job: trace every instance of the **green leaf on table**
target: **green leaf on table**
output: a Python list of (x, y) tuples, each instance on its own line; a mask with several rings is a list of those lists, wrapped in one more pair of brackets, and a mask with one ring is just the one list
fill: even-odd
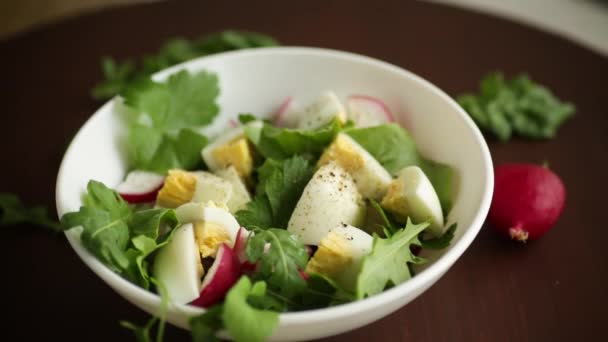
[(227, 30), (209, 35), (202, 36), (192, 40), (179, 37), (168, 40), (157, 53), (144, 56), (141, 60), (136, 63), (130, 60), (120, 63), (109, 57), (102, 58), (101, 63), (103, 74), (105, 79), (91, 90), (91, 95), (97, 99), (107, 99), (123, 91), (134, 83), (147, 78), (154, 73), (171, 66), (198, 57), (228, 51), (249, 48), (272, 46), (278, 45), (277, 41), (270, 37), (259, 33), (242, 31)]
[(290, 158), (282, 160), (267, 159), (258, 169), (258, 182), (255, 198), (247, 204), (246, 208), (237, 212), (236, 217), (240, 224), (250, 229), (255, 228), (265, 229), (271, 227), (286, 228), (290, 217), (304, 189), (314, 172), (314, 167), (306, 158), (296, 155)]
[(406, 226), (398, 231), (389, 238), (381, 238), (374, 233), (372, 252), (364, 257), (360, 273), (357, 279), (356, 294), (357, 298), (360, 299), (380, 293), (388, 286), (394, 286), (402, 283), (411, 278), (411, 274), (409, 270), (408, 264), (415, 263), (419, 263), (424, 260), (418, 257), (411, 252), (410, 247), (413, 244), (418, 244), (418, 234), (428, 227), (429, 223), (414, 224), (408, 219)]
[(458, 103), (464, 108), (479, 127), (484, 131), (492, 134), (502, 141), (508, 141), (513, 134), (529, 138), (540, 139), (548, 139), (554, 137), (559, 127), (563, 122), (574, 114), (576, 108), (570, 103), (565, 103), (556, 98), (548, 88), (534, 82), (525, 74), (518, 75), (508, 82), (501, 73), (495, 72), (487, 75), (481, 80), (479, 94), (465, 94), (457, 97)]
[(303, 243), (295, 236), (283, 229), (270, 228), (262, 231), (257, 231), (255, 235), (251, 236), (248, 241), (246, 248), (247, 259), (252, 263), (258, 263), (258, 268), (253, 276), (257, 279), (262, 279), (266, 281), (270, 289), (276, 292), (282, 296), (289, 299), (297, 295), (306, 287), (306, 283), (302, 278), (299, 270), (304, 269), (308, 260), (308, 254)]
[(38, 226), (47, 228), (53, 231), (62, 231), (63, 229), (61, 225), (56, 221), (48, 217), (46, 208), (40, 206), (29, 208), (26, 207), (16, 195), (8, 193), (0, 193), (0, 226), (9, 226), (21, 224), (32, 224)]
[(262, 287), (253, 285), (248, 277), (243, 276), (231, 289), (227, 294), (223, 305), (222, 320), (231, 337), (238, 342), (262, 342), (267, 340), (273, 332), (277, 326), (279, 321), (279, 313), (270, 311), (255, 309), (246, 301), (248, 297), (254, 289), (259, 297)]
[(396, 124), (385, 124), (382, 125), (364, 128), (357, 128), (347, 129), (345, 132), (365, 149), (386, 168), (389, 173), (395, 175), (403, 168), (409, 166), (419, 166), (424, 172), (431, 182), (439, 198), (444, 214), (447, 214), (451, 210), (454, 184), (454, 171), (450, 166), (426, 159), (419, 154), (413, 139), (404, 128)]

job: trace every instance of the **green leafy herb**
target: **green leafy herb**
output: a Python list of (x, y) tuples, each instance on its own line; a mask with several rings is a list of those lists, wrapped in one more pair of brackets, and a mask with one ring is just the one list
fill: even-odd
[(316, 130), (308, 130), (281, 128), (265, 123), (261, 126), (248, 125), (244, 129), (249, 140), (255, 145), (258, 152), (264, 157), (278, 160), (288, 158), (296, 154), (302, 155), (317, 156), (331, 143), (335, 136), (341, 129), (341, 125), (336, 119), (328, 125)]
[(101, 61), (102, 70), (105, 80), (93, 88), (91, 94), (95, 99), (106, 99), (120, 93), (131, 84), (139, 80), (148, 78), (151, 74), (168, 67), (198, 57), (228, 51), (249, 48), (272, 46), (279, 45), (274, 39), (260, 33), (228, 30), (190, 40), (182, 38), (175, 38), (170, 40), (155, 54), (146, 56), (136, 64), (131, 60), (120, 63), (109, 57), (104, 57)]
[(160, 315), (151, 317), (149, 321), (144, 325), (140, 326), (128, 321), (119, 321), (120, 325), (123, 327), (133, 331), (137, 342), (151, 342), (155, 340), (152, 337), (154, 327), (157, 326), (156, 337), (156, 342), (163, 342), (164, 331), (166, 320), (166, 314), (169, 302), (167, 291), (164, 285), (152, 278), (152, 280), (157, 287), (161, 296)]
[(514, 133), (528, 138), (545, 139), (554, 137), (559, 126), (568, 118), (574, 114), (576, 108), (570, 103), (563, 103), (558, 99), (545, 87), (533, 82), (525, 75), (518, 75), (510, 81), (506, 81), (502, 73), (490, 73), (483, 78), (480, 85), (479, 94), (467, 94), (457, 97), (457, 101), (469, 114), (480, 128), (486, 132), (493, 134), (502, 141), (508, 141)]
[(193, 342), (219, 342), (220, 340), (216, 337), (217, 332), (223, 328), (222, 316), (223, 308), (221, 305), (217, 305), (210, 308), (204, 313), (200, 315), (192, 317), (189, 322)]
[[(82, 227), (81, 239), (84, 246), (102, 262), (111, 269), (143, 287), (148, 289), (150, 278), (148, 274), (145, 259), (156, 250), (166, 244), (178, 222), (173, 210), (167, 209), (152, 209), (134, 213), (132, 208), (114, 191), (108, 188), (102, 183), (93, 180), (88, 183), (87, 188), (88, 192), (84, 199), (84, 204), (79, 211), (65, 214), (61, 219), (61, 224), (64, 229), (80, 226)], [(161, 236), (159, 231), (162, 224), (170, 228), (169, 232)]]
[(254, 200), (248, 203), (246, 208), (237, 212), (236, 217), (240, 224), (251, 229), (255, 228), (264, 229), (271, 227), (277, 227), (286, 228), (289, 219), (306, 185), (314, 173), (314, 168), (308, 160), (296, 155), (288, 159), (280, 160), (267, 159), (262, 166), (258, 168), (259, 180)]
[(256, 272), (255, 277), (259, 279), (264, 279), (272, 290), (287, 298), (292, 298), (302, 291), (306, 287), (306, 283), (300, 275), (299, 270), (304, 268), (308, 260), (308, 255), (302, 242), (295, 236), (285, 230), (271, 228), (263, 231), (259, 231), (253, 236), (249, 238), (246, 249), (246, 254), (249, 261), (253, 263), (258, 263), (258, 269)]
[(443, 210), (445, 215), (451, 208), (452, 202), (454, 170), (447, 165), (425, 159), (417, 151), (414, 141), (407, 131), (398, 125), (394, 124), (384, 124), (384, 125), (362, 128), (347, 129), (345, 132), (365, 149), (385, 167), (391, 174), (395, 175), (405, 167), (415, 165), (420, 167), (424, 172), (431, 182), (439, 198)]
[(27, 208), (16, 195), (8, 193), (0, 193), (0, 226), (6, 226), (22, 224), (31, 224), (47, 228), (54, 231), (59, 231), (63, 230), (60, 224), (56, 221), (48, 217), (46, 208), (38, 206), (38, 207)]
[(386, 237), (391, 237), (398, 229), (395, 224), (393, 220), (388, 217), (389, 214), (384, 211), (384, 210), (376, 200), (370, 199), (370, 203), (372, 207), (378, 214), (382, 220), (383, 223), (381, 227)]
[(219, 110), (216, 100), (219, 93), (218, 81), (217, 76), (203, 71), (193, 75), (184, 70), (170, 76), (166, 83), (158, 83), (149, 79), (141, 80), (126, 88), (122, 94), (126, 105), (140, 113), (140, 117), (130, 125), (128, 138), (129, 150), (133, 168), (152, 171), (162, 174), (171, 168), (192, 169), (200, 163), (200, 151), (207, 143), (207, 138), (195, 132), (190, 128), (203, 126), (212, 122)]
[(420, 239), (420, 244), (423, 249), (429, 249), (438, 250), (446, 248), (449, 246), (454, 237), (454, 234), (457, 228), (457, 224), (455, 223), (450, 225), (448, 229), (444, 232), (442, 236), (434, 238), (426, 239)]
[(247, 299), (253, 290), (259, 296), (264, 287), (253, 285), (248, 277), (243, 276), (231, 289), (227, 294), (223, 305), (222, 320), (231, 337), (238, 342), (262, 342), (267, 340), (273, 332), (278, 324), (279, 318), (278, 313), (270, 311), (255, 309), (248, 304)]
[(355, 300), (355, 295), (343, 289), (330, 279), (323, 275), (315, 273), (310, 273), (308, 277), (306, 289), (303, 291), (298, 299), (298, 305), (297, 309), (307, 309), (321, 308), (350, 302)]
[(409, 270), (408, 263), (419, 263), (424, 260), (415, 256), (410, 249), (410, 245), (419, 243), (417, 238), (418, 234), (428, 227), (428, 223), (424, 223), (415, 225), (408, 219), (406, 226), (388, 238), (383, 239), (374, 234), (372, 252), (365, 257), (363, 261), (361, 270), (357, 280), (357, 298), (361, 299), (365, 297), (374, 295), (381, 292), (388, 286), (392, 286), (397, 285), (411, 278), (411, 274)]

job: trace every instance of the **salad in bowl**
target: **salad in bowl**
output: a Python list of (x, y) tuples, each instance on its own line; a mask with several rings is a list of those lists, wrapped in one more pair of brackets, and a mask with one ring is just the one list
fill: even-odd
[[(111, 104), (121, 118), (117, 144), (124, 152), (116, 157), (122, 169), (100, 180), (91, 175), (78, 208), (60, 208), (61, 222), (71, 241), (123, 280), (162, 299), (161, 311), (143, 307), (162, 316), (169, 306), (187, 316), (190, 328), (202, 340), (211, 339), (222, 329), (237, 341), (264, 341), (272, 336), (285, 313), (302, 314), (362, 302), (414, 280), (436, 252), (448, 248), (459, 229), (450, 214), (457, 192), (458, 179), (455, 167), (429, 158), (419, 150), (410, 131), (398, 124), (395, 117), (403, 117), (379, 96), (338, 91), (318, 91), (316, 96), (293, 94), (274, 104), (277, 109), (261, 113), (236, 112), (221, 118), (220, 77), (210, 69), (176, 69), (163, 81), (144, 79), (128, 88)], [(68, 181), (60, 176), (58, 188)], [(70, 166), (65, 160), (61, 170)]]

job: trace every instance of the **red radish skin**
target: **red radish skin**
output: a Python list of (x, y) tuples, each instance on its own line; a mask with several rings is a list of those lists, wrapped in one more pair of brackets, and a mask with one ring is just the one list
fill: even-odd
[(288, 110), (292, 104), (292, 97), (287, 97), (281, 104), (274, 114), (274, 118), (273, 122), (276, 126), (281, 127), (285, 124), (285, 117), (288, 111)]
[(350, 118), (354, 120), (357, 126), (364, 127), (377, 125), (395, 121), (395, 118), (390, 109), (383, 101), (377, 98), (365, 95), (352, 95), (347, 98), (346, 103)]
[(246, 247), (249, 236), (249, 232), (243, 227), (240, 227), (237, 233), (235, 243), (233, 249), (233, 251), (238, 258), (239, 262), (243, 263), (247, 262), (246, 254)]
[(234, 119), (230, 119), (228, 122), (228, 123), (231, 128), (235, 128), (239, 126), (239, 122), (238, 121)]
[(566, 191), (561, 179), (553, 172), (545, 167), (533, 164), (503, 164), (495, 169), (495, 184), (493, 197), (488, 219), (490, 223), (497, 231), (514, 240), (523, 242), (539, 238), (551, 229), (560, 217), (565, 205)]
[(116, 190), (124, 200), (131, 204), (144, 203), (149, 203), (155, 201), (158, 193), (164, 184), (164, 177), (154, 173), (136, 170), (129, 173), (124, 181), (116, 187)]
[(232, 249), (225, 243), (220, 246), (215, 260), (204, 279), (199, 297), (192, 302), (191, 305), (207, 308), (221, 301), (224, 297), (230, 288), (234, 285), (241, 275), (240, 264)]

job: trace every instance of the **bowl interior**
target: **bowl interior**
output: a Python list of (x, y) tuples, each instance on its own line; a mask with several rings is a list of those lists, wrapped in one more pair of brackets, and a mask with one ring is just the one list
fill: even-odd
[[(414, 138), (420, 151), (427, 157), (453, 166), (458, 174), (453, 208), (447, 220), (459, 223), (455, 239), (449, 248), (430, 256), (434, 261), (411, 280), (384, 293), (362, 301), (327, 309), (281, 315), (281, 324), (273, 338), (294, 339), (321, 337), (337, 333), (363, 325), (390, 313), (414, 298), (435, 282), (456, 260), (469, 245), (479, 230), (488, 210), (493, 186), (491, 159), (485, 141), (471, 120), (449, 96), (418, 76), (386, 63), (349, 53), (309, 48), (270, 48), (229, 53), (198, 59), (164, 71), (154, 76), (161, 81), (171, 73), (184, 68), (194, 72), (204, 70), (212, 71), (218, 75), (221, 89), (219, 100), (221, 111), (215, 122), (203, 131), (211, 136), (216, 135), (241, 113), (248, 113), (267, 118), (288, 95), (305, 104), (325, 90), (332, 90), (342, 97), (352, 94), (364, 94), (378, 97), (386, 102), (402, 125), (407, 128)], [(58, 215), (78, 209), (88, 180), (95, 179), (115, 187), (125, 175), (128, 165), (124, 145), (125, 125), (120, 100), (114, 99), (99, 109), (78, 132), (65, 155), (58, 175), (56, 193)], [(87, 265), (114, 289), (134, 304), (152, 313), (157, 312), (159, 300), (157, 296), (135, 286), (110, 271), (83, 248), (75, 231), (69, 231), (67, 236), (75, 250)], [(184, 306), (174, 306), (168, 317), (170, 322), (183, 327), (187, 326), (186, 316), (200, 310)]]

